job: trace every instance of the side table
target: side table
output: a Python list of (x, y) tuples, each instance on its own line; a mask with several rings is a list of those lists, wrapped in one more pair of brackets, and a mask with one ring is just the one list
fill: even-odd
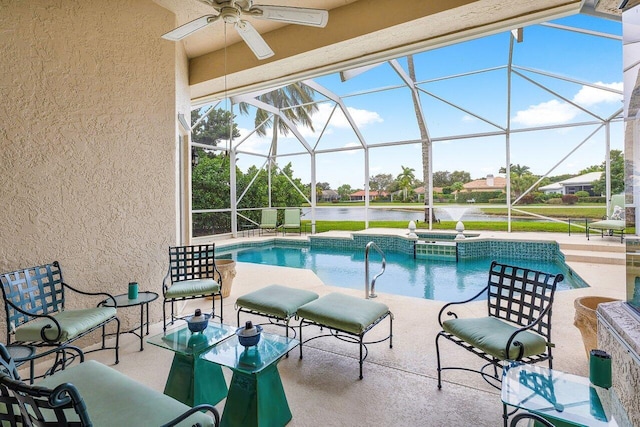
[(528, 411), (531, 415), (526, 415), (522, 417), (537, 419), (542, 418), (556, 426), (578, 426), (593, 427), (632, 426), (627, 416), (614, 394), (612, 389), (605, 389), (592, 385), (588, 378), (574, 375), (545, 367), (515, 362), (503, 371), (501, 397), (503, 404)]
[(278, 361), (299, 344), (298, 340), (274, 334), (262, 332), (260, 340), (256, 346), (246, 348), (239, 344), (237, 336), (234, 334), (229, 338), (218, 343), (205, 353), (200, 355), (200, 359), (211, 365), (224, 366), (230, 368), (233, 373), (220, 425), (222, 427), (232, 427), (236, 426), (251, 427), (265, 426), (274, 427), (283, 427), (291, 420), (292, 416), (277, 367)]
[(191, 407), (204, 403), (215, 405), (227, 396), (227, 387), (221, 367), (204, 361), (199, 356), (218, 343), (235, 334), (236, 327), (210, 321), (204, 332), (192, 333), (188, 328), (186, 323), (167, 331), (166, 335), (162, 333), (148, 338), (147, 343), (175, 352), (171, 367), (163, 393)]
[[(158, 294), (154, 292), (143, 291), (138, 293), (138, 298), (134, 299), (129, 299), (127, 293), (114, 296), (118, 308), (140, 306), (140, 326), (127, 331), (123, 331), (120, 333), (131, 333), (139, 337), (140, 341), (140, 351), (144, 351), (144, 341), (143, 337), (144, 333), (144, 327), (146, 324), (146, 335), (149, 335), (149, 303), (156, 300), (159, 296)], [(109, 299), (103, 301), (98, 304), (107, 307), (113, 307), (113, 302)], [(146, 323), (144, 317), (145, 307), (146, 309)]]

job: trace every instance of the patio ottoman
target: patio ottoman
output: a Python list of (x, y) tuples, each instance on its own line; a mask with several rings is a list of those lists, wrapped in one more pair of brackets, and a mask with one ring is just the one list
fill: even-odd
[(298, 308), (318, 298), (318, 294), (311, 291), (293, 288), (275, 284), (260, 289), (242, 296), (238, 298), (235, 304), (237, 311), (237, 318), (238, 326), (240, 326), (240, 313), (243, 312), (274, 319), (284, 322), (288, 335), (289, 323), (290, 319), (296, 316)]
[[(338, 293), (332, 293), (308, 303), (299, 308), (297, 312), (300, 322), (300, 356), (302, 360), (302, 347), (304, 342), (302, 338), (302, 326), (312, 324), (335, 331), (328, 334), (316, 336), (308, 339), (307, 341), (325, 336), (334, 336), (343, 340), (360, 343), (360, 355), (359, 359), (360, 369), (359, 379), (363, 378), (362, 371), (363, 363), (367, 356), (368, 352), (366, 345), (381, 342), (389, 339), (389, 345), (392, 349), (392, 329), (393, 315), (385, 304), (366, 299)], [(364, 335), (388, 316), (390, 320), (390, 331), (388, 336), (378, 341), (364, 342)], [(347, 334), (347, 336), (340, 335), (340, 333)]]

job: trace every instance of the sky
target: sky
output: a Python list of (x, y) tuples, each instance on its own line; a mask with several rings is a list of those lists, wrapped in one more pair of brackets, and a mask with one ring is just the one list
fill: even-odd
[[(510, 33), (502, 33), (414, 55), (417, 79), (425, 93), (421, 93), (421, 101), (430, 136), (433, 140), (433, 171), (468, 171), (474, 180), (497, 174), (506, 164), (505, 135), (485, 135), (506, 128), (509, 115), (511, 128), (510, 145), (511, 163), (529, 166), (533, 173), (540, 175), (578, 174), (580, 170), (604, 162), (606, 132), (596, 124), (522, 132), (516, 131), (530, 128), (598, 121), (613, 116), (622, 106), (622, 41), (538, 25), (524, 28), (524, 41), (514, 45), (513, 56), (514, 71), (511, 75), (511, 109), (508, 115), (508, 85), (507, 70)], [(420, 137), (410, 93), (392, 66), (385, 62), (343, 82), (337, 73), (312, 79), (341, 98), (369, 148), (369, 176), (380, 174), (400, 175), (403, 166), (413, 168), (416, 178), (422, 179), (421, 144), (384, 146), (384, 144), (416, 140)], [(358, 190), (365, 187), (365, 155), (362, 149), (323, 154), (327, 150), (362, 146), (358, 137), (334, 102), (317, 93), (318, 110), (313, 116), (314, 129), (300, 128), (307, 143), (318, 151), (316, 166), (316, 182), (328, 182), (334, 190), (345, 183)], [(262, 166), (266, 158), (245, 153), (267, 153), (271, 142), (271, 129), (265, 138), (252, 134), (254, 110), (245, 116), (237, 113), (236, 119), (241, 135), (237, 166), (244, 170), (253, 165)], [(310, 157), (292, 133), (278, 136), (278, 163), (282, 168), (291, 161), (295, 176), (307, 183), (311, 181)], [(549, 21), (560, 25), (619, 36), (622, 30), (620, 22), (579, 15)], [(611, 149), (623, 150), (622, 121), (610, 125)], [(403, 69), (407, 69), (406, 57), (396, 60)], [(577, 104), (583, 109), (574, 107), (569, 101)]]

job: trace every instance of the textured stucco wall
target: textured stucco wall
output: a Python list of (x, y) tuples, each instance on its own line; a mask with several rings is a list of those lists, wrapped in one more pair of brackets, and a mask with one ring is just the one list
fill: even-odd
[[(167, 268), (167, 246), (176, 242), (176, 204), (177, 82), (186, 71), (176, 72), (177, 55), (175, 45), (159, 37), (176, 23), (173, 14), (149, 0), (36, 0), (22, 1), (0, 0), (0, 137), (3, 174), (0, 186), (0, 271), (4, 272), (56, 260), (60, 261), (66, 282), (89, 291), (126, 292), (128, 281), (137, 280), (142, 290), (161, 292), (161, 283)], [(138, 309), (123, 309), (119, 315), (125, 325), (138, 318)], [(150, 308), (153, 320), (161, 319), (161, 306), (159, 300)], [(4, 341), (4, 316), (2, 312), (0, 341)], [(86, 301), (73, 300), (73, 305), (84, 305)], [(186, 90), (186, 82), (177, 90)]]

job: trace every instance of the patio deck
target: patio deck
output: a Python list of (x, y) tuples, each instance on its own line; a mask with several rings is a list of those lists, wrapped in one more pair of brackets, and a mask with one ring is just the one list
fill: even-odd
[[(443, 302), (380, 293), (377, 300), (386, 303), (394, 314), (394, 347), (390, 350), (387, 343), (371, 345), (364, 367), (364, 380), (358, 380), (357, 346), (330, 338), (315, 340), (305, 345), (305, 358), (299, 361), (297, 349), (278, 365), (293, 417), (288, 426), (430, 426), (454, 426), (463, 425), (502, 426), (500, 393), (486, 384), (479, 376), (463, 372), (444, 371), (442, 391), (437, 389), (434, 339), (438, 331), (437, 314)], [(573, 326), (574, 311), (573, 300), (584, 295), (598, 295), (624, 299), (625, 266), (606, 262), (625, 253), (618, 239), (594, 238), (588, 243), (584, 235), (574, 235), (482, 232), (483, 237), (532, 240), (556, 240), (564, 246), (594, 257), (585, 262), (567, 262), (592, 287), (556, 293), (553, 318), (554, 368), (580, 375), (588, 375), (588, 363), (578, 329)], [(361, 297), (363, 291), (326, 286), (309, 270), (239, 263), (230, 297), (225, 299), (226, 323), (235, 324), (234, 302), (238, 296), (273, 283), (312, 290), (321, 295), (336, 291)], [(162, 391), (174, 353), (149, 345), (140, 353), (138, 338), (126, 333), (121, 339), (121, 362), (114, 368), (158, 390)], [(461, 363), (480, 367), (480, 359), (448, 343), (443, 343), (442, 352), (448, 364)], [(109, 352), (97, 352), (87, 356), (111, 365), (113, 361)], [(483, 302), (476, 302), (469, 309), (470, 316), (485, 309)], [(183, 313), (190, 313), (203, 302), (191, 302), (183, 307)], [(386, 325), (372, 330), (367, 337), (387, 332)], [(151, 326), (151, 334), (162, 332), (162, 324), (158, 323)], [(224, 401), (216, 406), (222, 412)], [(406, 233), (406, 230), (394, 230), (393, 233)], [(231, 375), (225, 371), (228, 383)], [(217, 241), (221, 246), (226, 241)]]

